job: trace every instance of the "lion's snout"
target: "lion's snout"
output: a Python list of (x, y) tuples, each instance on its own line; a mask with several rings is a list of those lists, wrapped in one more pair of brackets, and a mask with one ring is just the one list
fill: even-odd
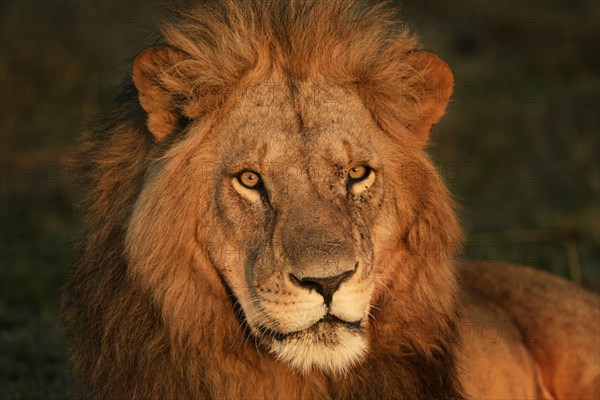
[(289, 222), (296, 221), (287, 225), (285, 220), (281, 221), (281, 228), (279, 232), (281, 236), (282, 253), (285, 259), (285, 264), (290, 266), (288, 277), (295, 286), (311, 291), (315, 291), (323, 296), (326, 306), (330, 305), (333, 295), (339, 288), (342, 283), (350, 279), (354, 274), (359, 264), (353, 244), (349, 237), (350, 227), (345, 227), (343, 222), (330, 213), (324, 212), (317, 214), (313, 212), (309, 220), (302, 224), (297, 224), (298, 218), (288, 219)]
[[(286, 202), (292, 206), (281, 209), (281, 215), (277, 220), (274, 234), (278, 237), (285, 257), (294, 265), (327, 263), (333, 268), (345, 259), (354, 257), (354, 247), (351, 239), (352, 225), (349, 216), (321, 198), (309, 188), (298, 189), (295, 194), (296, 198), (286, 198)], [(354, 266), (355, 262), (351, 262), (350, 267)]]
[(299, 277), (293, 273), (289, 275), (292, 282), (301, 287), (310, 290), (314, 290), (323, 296), (324, 300), (326, 306), (330, 306), (333, 295), (339, 288), (342, 283), (347, 280), (355, 273), (358, 262), (352, 268), (340, 274), (332, 276), (325, 276), (315, 277), (311, 276)]

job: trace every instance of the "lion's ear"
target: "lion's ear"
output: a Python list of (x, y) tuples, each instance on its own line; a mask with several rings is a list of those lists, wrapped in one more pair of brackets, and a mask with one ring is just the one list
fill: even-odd
[(416, 108), (417, 114), (411, 129), (418, 139), (425, 144), (428, 140), (432, 128), (441, 118), (444, 114), (453, 90), (454, 78), (449, 66), (435, 54), (428, 51), (420, 50), (409, 53), (406, 62), (413, 68), (417, 78), (414, 84), (418, 104)]
[(140, 105), (147, 113), (147, 126), (149, 130), (155, 137), (159, 141), (173, 133), (176, 129), (182, 116), (177, 104), (176, 93), (169, 87), (169, 76), (177, 68), (177, 64), (186, 59), (186, 54), (170, 46), (160, 45), (145, 49), (136, 58), (132, 67), (132, 78), (138, 92)]

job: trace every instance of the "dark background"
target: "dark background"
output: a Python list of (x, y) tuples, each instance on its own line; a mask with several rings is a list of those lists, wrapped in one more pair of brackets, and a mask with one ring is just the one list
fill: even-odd
[[(596, 1), (406, 1), (402, 14), (415, 27), (425, 48), (435, 51), (451, 65), (456, 77), (455, 95), (445, 118), (434, 130), (431, 152), (450, 188), (461, 204), (460, 216), (468, 237), (464, 257), (521, 263), (561, 275), (599, 293), (600, 215), (599, 133), (600, 3)], [(71, 241), (81, 222), (81, 212), (75, 205), (79, 199), (78, 174), (70, 155), (83, 126), (110, 104), (136, 53), (151, 43), (156, 19), (165, 14), (161, 1), (25, 1), (0, 2), (0, 383), (0, 398), (68, 398), (72, 381), (68, 375), (67, 346), (58, 317), (60, 287), (72, 258)]]

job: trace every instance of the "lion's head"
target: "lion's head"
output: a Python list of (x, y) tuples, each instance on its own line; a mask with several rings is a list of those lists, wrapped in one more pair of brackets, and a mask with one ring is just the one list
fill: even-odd
[[(455, 289), (451, 259), (459, 234), (448, 195), (423, 150), (432, 126), (443, 116), (453, 82), (449, 67), (432, 53), (416, 49), (416, 42), (383, 7), (367, 8), (340, 1), (272, 3), (261, 6), (228, 1), (185, 12), (163, 28), (165, 43), (145, 50), (134, 60), (133, 81), (141, 109), (140, 117), (115, 123), (109, 139), (93, 151), (97, 177), (89, 197), (92, 229), (85, 268), (96, 272), (98, 246), (115, 255), (119, 270), (110, 279), (146, 295), (155, 314), (168, 333), (153, 340), (170, 342), (171, 353), (215, 353), (216, 359), (235, 357), (240, 364), (257, 368), (254, 354), (270, 353), (275, 361), (307, 375), (316, 372), (336, 375), (365, 360), (408, 349), (419, 354), (447, 353)], [(140, 311), (127, 294), (131, 289), (113, 292), (122, 309), (118, 317), (111, 314), (109, 327), (116, 329), (118, 318), (128, 318), (127, 307)], [(94, 293), (107, 297), (109, 283), (98, 283)], [(446, 329), (440, 334), (422, 335), (430, 327)], [(398, 326), (404, 324), (402, 346), (398, 346)], [(213, 380), (220, 373), (201, 368)], [(233, 348), (246, 353), (227, 356)], [(115, 234), (119, 244), (109, 250)], [(415, 357), (410, 364), (425, 364)]]

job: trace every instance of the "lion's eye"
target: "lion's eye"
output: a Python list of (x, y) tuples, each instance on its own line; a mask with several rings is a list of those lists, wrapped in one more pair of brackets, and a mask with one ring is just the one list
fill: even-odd
[(347, 187), (350, 192), (355, 195), (359, 195), (367, 190), (372, 186), (375, 181), (375, 173), (369, 166), (364, 164), (360, 164), (349, 169), (348, 174)]
[(354, 183), (360, 181), (364, 179), (369, 175), (371, 170), (369, 166), (364, 165), (360, 165), (351, 168), (348, 173), (350, 179), (350, 183)]
[(244, 171), (238, 175), (238, 181), (245, 187), (251, 189), (259, 189), (261, 181), (260, 175), (252, 171)]

